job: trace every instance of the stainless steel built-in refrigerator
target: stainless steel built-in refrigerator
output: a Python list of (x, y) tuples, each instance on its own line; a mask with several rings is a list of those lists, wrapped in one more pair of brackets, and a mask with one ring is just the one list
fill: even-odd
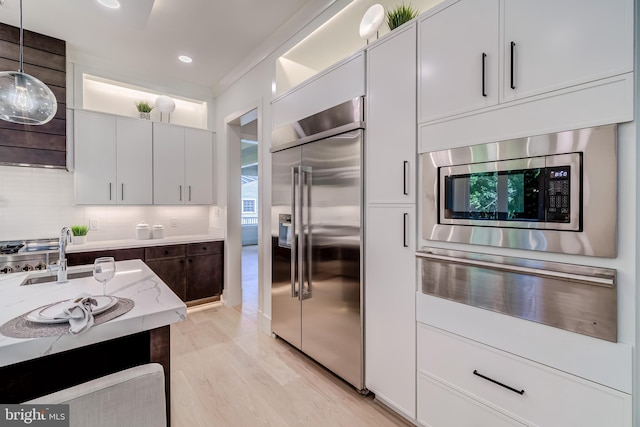
[(272, 329), (275, 334), (291, 344), (360, 390), (364, 390), (363, 359), (362, 272), (361, 235), (362, 213), (362, 161), (363, 139), (362, 99), (358, 98), (274, 131), (273, 145), (272, 154)]

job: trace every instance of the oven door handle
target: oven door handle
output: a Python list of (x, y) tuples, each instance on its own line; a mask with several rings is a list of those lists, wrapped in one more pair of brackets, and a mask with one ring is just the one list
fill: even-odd
[(523, 266), (518, 266), (479, 260), (466, 259), (435, 254), (424, 252), (416, 252), (416, 257), (443, 262), (445, 262), (503, 271), (519, 274), (524, 274), (536, 276), (575, 281), (591, 285), (609, 288), (614, 288), (616, 284), (616, 280), (614, 276), (600, 276), (586, 275), (550, 270), (544, 270)]

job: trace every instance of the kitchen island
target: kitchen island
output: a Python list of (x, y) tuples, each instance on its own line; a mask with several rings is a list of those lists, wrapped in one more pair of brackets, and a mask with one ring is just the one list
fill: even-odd
[[(0, 335), (0, 402), (18, 403), (129, 367), (151, 362), (160, 363), (164, 366), (167, 407), (169, 412), (170, 356), (169, 325), (184, 320), (186, 316), (186, 306), (152, 270), (139, 260), (116, 262), (116, 277), (106, 284), (108, 295), (129, 299), (134, 302), (133, 308), (121, 316), (102, 324), (98, 325), (79, 335), (66, 334), (41, 338), (18, 339)], [(21, 286), (22, 281), (31, 276), (42, 276), (43, 273), (30, 272), (0, 275), (0, 325), (16, 317), (53, 302), (71, 299), (85, 293), (97, 295), (102, 294), (102, 285), (91, 276), (74, 279), (62, 284), (53, 282)], [(68, 275), (81, 271), (91, 271), (92, 266), (69, 267)]]

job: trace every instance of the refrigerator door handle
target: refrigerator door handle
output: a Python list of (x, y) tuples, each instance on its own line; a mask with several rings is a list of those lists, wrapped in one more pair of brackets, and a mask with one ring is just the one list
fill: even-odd
[(291, 274), (291, 298), (298, 298), (299, 293), (296, 288), (296, 274), (297, 252), (297, 247), (298, 243), (296, 237), (297, 237), (296, 226), (297, 209), (296, 196), (296, 176), (298, 173), (297, 169), (294, 165), (291, 170), (291, 213), (292, 211), (291, 220), (291, 228), (293, 235), (291, 239), (291, 258), (290, 262)]
[[(312, 274), (311, 251), (311, 231), (310, 227), (311, 221), (311, 167), (305, 166), (299, 166), (299, 198), (298, 202), (299, 234), (298, 265), (298, 278), (300, 286), (299, 299), (303, 300), (311, 298), (311, 278)], [(305, 223), (303, 216), (306, 210), (307, 216)], [(307, 199), (305, 204), (305, 182), (306, 188)], [(305, 288), (305, 272), (307, 279)]]

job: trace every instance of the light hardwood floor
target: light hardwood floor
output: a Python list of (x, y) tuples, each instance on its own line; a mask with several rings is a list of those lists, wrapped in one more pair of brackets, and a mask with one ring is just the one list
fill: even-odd
[(352, 387), (280, 339), (274, 339), (257, 331), (255, 293), (248, 289), (243, 307), (229, 308), (219, 305), (189, 311), (187, 320), (171, 326), (171, 406), (173, 427), (196, 426), (234, 427), (255, 426), (412, 426), (404, 420), (373, 400), (371, 396), (363, 397)]

